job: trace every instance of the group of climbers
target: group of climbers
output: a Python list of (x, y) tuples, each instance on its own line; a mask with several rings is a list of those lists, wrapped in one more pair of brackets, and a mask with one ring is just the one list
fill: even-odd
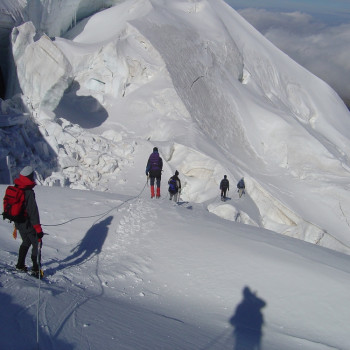
[[(146, 174), (150, 180), (151, 198), (160, 198), (160, 190), (161, 176), (163, 165), (162, 159), (159, 154), (157, 147), (154, 147), (152, 153), (149, 157), (146, 167)], [(181, 182), (179, 178), (178, 179), (179, 172), (176, 170), (175, 174), (168, 180), (169, 188), (170, 200), (174, 199), (175, 203), (178, 201), (181, 190)], [(156, 185), (156, 193), (155, 190), (155, 183)]]
[[(30, 166), (26, 166), (20, 173), (18, 178), (14, 182), (14, 186), (8, 186), (4, 199), (4, 208), (3, 217), (14, 222), (15, 227), (14, 234), (14, 238), (18, 229), (22, 239), (22, 243), (19, 249), (18, 260), (16, 267), (19, 271), (27, 271), (27, 267), (25, 261), (29, 248), (32, 247), (31, 258), (33, 264), (32, 271), (33, 276), (40, 278), (41, 269), (40, 252), (42, 242), (41, 241), (44, 234), (41, 227), (38, 209), (33, 189), (36, 184), (34, 177), (34, 169)], [(161, 177), (163, 166), (163, 161), (159, 154), (157, 147), (154, 147), (152, 153), (149, 157), (146, 168), (146, 175), (150, 178), (151, 198), (160, 198), (160, 191)], [(178, 202), (181, 191), (181, 182), (179, 178), (179, 172), (176, 170), (174, 175), (168, 180), (169, 190), (169, 199)], [(229, 189), (229, 181), (226, 174), (220, 183), (221, 199), (226, 200), (226, 194)], [(240, 198), (245, 192), (245, 187), (244, 178), (242, 178), (237, 185)], [(156, 193), (155, 190), (155, 183), (156, 185)]]
[[(221, 181), (220, 184), (221, 196), (221, 200), (225, 201), (227, 199), (226, 194), (227, 191), (229, 191), (229, 180), (227, 179), (227, 175), (224, 175), (224, 177)], [(245, 195), (245, 184), (243, 176), (237, 184), (237, 185), (239, 196), (240, 199), (244, 193)]]
[[(146, 167), (146, 174), (150, 180), (151, 198), (160, 198), (160, 190), (161, 176), (163, 165), (163, 161), (159, 154), (158, 148), (154, 147), (152, 152), (148, 159)], [(174, 175), (168, 180), (169, 190), (169, 199), (178, 202), (181, 191), (181, 182), (178, 176), (179, 172), (176, 170)], [(227, 200), (226, 194), (229, 189), (229, 180), (227, 179), (227, 175), (224, 175), (224, 179), (222, 179), (220, 183), (221, 199), (223, 200)], [(244, 178), (242, 178), (237, 185), (239, 195), (239, 199), (245, 192), (245, 185)], [(155, 182), (156, 184), (156, 194), (155, 191)]]

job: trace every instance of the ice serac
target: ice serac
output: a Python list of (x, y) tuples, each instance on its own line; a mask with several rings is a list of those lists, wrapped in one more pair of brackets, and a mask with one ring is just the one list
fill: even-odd
[(70, 64), (61, 51), (50, 39), (48, 36), (44, 35), (38, 40), (34, 42), (34, 37), (36, 33), (34, 25), (30, 22), (26, 22), (20, 26), (13, 29), (11, 39), (14, 59), (16, 66), (21, 89), (28, 103), (33, 109), (42, 108), (46, 108), (51, 111), (56, 107), (64, 92), (70, 84), (72, 80), (71, 73), (72, 69)]
[[(70, 31), (53, 42), (45, 35), (60, 35), (75, 18), (80, 18), (86, 6), (103, 2), (88, 0), (56, 1), (32, 0), (33, 24), (27, 23), (14, 29), (12, 36), (14, 56), (26, 104), (34, 111), (33, 117), (40, 121), (40, 132), (57, 155), (59, 170), (43, 180), (43, 184), (107, 190), (122, 188), (117, 184), (129, 181), (128, 171), (140, 160), (135, 158), (141, 148), (139, 140), (148, 140), (161, 146), (167, 170), (180, 169), (184, 185), (182, 197), (191, 202), (215, 202), (208, 209), (230, 220), (257, 225), (278, 232), (349, 253), (350, 249), (349, 222), (350, 205), (348, 189), (350, 143), (348, 138), (350, 127), (349, 113), (337, 95), (327, 85), (298, 65), (270, 43), (223, 1), (127, 0), (80, 22)], [(230, 201), (221, 209), (215, 203), (220, 179), (225, 172), (233, 183), (244, 175), (248, 187), (246, 201)], [(74, 74), (74, 87), (60, 98), (71, 79)], [(17, 154), (10, 144), (4, 144), (18, 160)], [(43, 147), (37, 147), (37, 153), (43, 153)]]
[(77, 22), (94, 14), (119, 2), (119, 0), (31, 0), (0, 0), (0, 64), (4, 77), (4, 82), (6, 90), (6, 99), (19, 92), (17, 81), (11, 55), (9, 51), (11, 33), (12, 29), (26, 22), (32, 22), (35, 28), (38, 36), (45, 34), (50, 38), (63, 35), (66, 31), (75, 26)]
[(61, 35), (83, 18), (90, 16), (100, 10), (111, 6), (121, 1), (121, 0), (36, 0), (2, 0), (0, 3), (0, 39), (2, 33), (8, 32), (6, 31), (27, 21), (31, 21), (40, 33), (46, 33), (49, 37), (59, 36)]
[(102, 9), (114, 5), (121, 0), (57, 0), (53, 1), (49, 0), (30, 0), (26, 6), (25, 11), (27, 18), (33, 22), (38, 30), (42, 33), (46, 33), (49, 37), (60, 36), (65, 33), (68, 29), (76, 24), (80, 20), (97, 12)]

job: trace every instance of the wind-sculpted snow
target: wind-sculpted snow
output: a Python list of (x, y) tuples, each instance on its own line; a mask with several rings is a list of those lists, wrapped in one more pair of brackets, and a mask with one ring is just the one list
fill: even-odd
[[(232, 201), (241, 206), (242, 223), (224, 220), (208, 212), (203, 204), (188, 203), (181, 198), (178, 205), (164, 197), (158, 200), (150, 199), (148, 186), (140, 187), (134, 195), (103, 192), (74, 190), (67, 188), (36, 186), (35, 191), (43, 226), (47, 235), (43, 237), (42, 257), (45, 279), (41, 282), (38, 296), (38, 281), (30, 276), (13, 271), (20, 243), (12, 238), (12, 224), (0, 220), (0, 308), (7, 318), (2, 318), (0, 344), (3, 349), (44, 349), (49, 350), (124, 349), (165, 350), (184, 349), (239, 350), (238, 344), (247, 343), (247, 350), (253, 350), (251, 335), (259, 336), (256, 341), (262, 350), (306, 350), (347, 349), (350, 326), (347, 321), (349, 316), (350, 256), (277, 234), (253, 225), (243, 225), (244, 213), (254, 203), (246, 198), (242, 202), (232, 194)], [(240, 327), (248, 323), (255, 332), (245, 333)], [(226, 208), (217, 208), (218, 213), (225, 214)]]
[[(264, 38), (224, 2), (198, 2), (143, 0), (127, 0), (83, 20), (61, 38), (50, 39), (44, 35), (39, 38), (40, 30), (27, 23), (13, 30), (13, 52), (25, 107), (22, 112), (29, 110), (50, 150), (54, 150), (57, 167), (44, 172), (42, 161), (38, 162), (37, 172), (47, 174), (39, 179), (42, 184), (68, 186), (72, 188), (125, 192), (125, 186), (135, 192), (144, 185), (144, 165), (153, 146), (157, 144), (165, 162), (163, 185), (177, 168), (184, 184), (182, 193), (184, 200), (206, 204), (210, 211), (226, 219), (266, 228), (345, 252), (350, 250), (349, 226), (350, 202), (345, 184), (349, 174), (350, 143), (348, 137), (350, 126), (349, 113), (340, 99), (326, 84), (295, 63)], [(225, 173), (230, 180), (232, 202), (217, 203), (219, 182)], [(242, 176), (247, 180), (247, 194), (239, 203), (236, 198), (235, 185)], [(46, 149), (41, 145), (32, 154), (31, 160)], [(16, 173), (23, 164), (15, 160), (12, 172)], [(15, 153), (7, 143), (3, 153)], [(64, 14), (72, 13), (69, 6)]]
[(119, 0), (61, 0), (57, 1), (45, 0), (2, 0), (0, 7), (0, 22), (7, 19), (7, 27), (10, 28), (21, 24), (26, 21), (32, 21), (40, 33), (45, 33), (50, 37), (62, 35), (72, 26), (82, 19), (95, 13), (102, 9), (109, 7), (121, 1)]
[[(28, 163), (35, 168), (37, 185), (34, 189), (44, 231), (42, 257), (45, 279), (40, 281), (14, 270), (21, 239), (14, 240), (12, 223), (0, 220), (0, 311), (4, 316), (0, 322), (0, 349), (84, 350), (88, 349), (203, 350), (259, 349), (264, 350), (316, 350), (348, 348), (350, 328), (349, 319), (350, 258), (349, 115), (340, 99), (330, 88), (282, 54), (222, 1), (148, 0), (127, 0), (83, 20), (62, 37), (50, 38), (41, 31), (47, 25), (56, 31), (72, 21), (72, 9), (78, 2), (32, 0), (33, 26), (28, 22), (13, 29), (13, 51), (23, 91), (0, 104), (0, 180), (3, 169), (14, 178)], [(156, 145), (164, 162), (159, 199), (150, 199), (150, 182), (145, 173), (147, 159)], [(177, 169), (182, 186), (178, 204), (169, 200), (167, 182)], [(225, 173), (230, 183), (226, 201), (221, 201), (219, 185)], [(235, 184), (243, 177), (246, 185), (245, 194), (240, 198)], [(83, 0), (78, 3), (83, 6), (98, 2)], [(32, 268), (29, 252), (25, 263)]]

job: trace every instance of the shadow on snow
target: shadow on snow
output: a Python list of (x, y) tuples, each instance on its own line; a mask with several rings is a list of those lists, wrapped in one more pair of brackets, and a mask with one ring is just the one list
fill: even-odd
[[(25, 307), (12, 302), (12, 298), (8, 295), (4, 293), (0, 293), (0, 313), (3, 318), (0, 329), (0, 349), (43, 349), (47, 350), (52, 349), (58, 349), (73, 350), (74, 346), (54, 337), (53, 338), (45, 332), (45, 328), (39, 327), (38, 339), (37, 337), (36, 320), (35, 314), (36, 312), (36, 303), (29, 302)], [(22, 289), (21, 293), (26, 293), (26, 289)]]
[(91, 259), (95, 256), (99, 255), (101, 251), (106, 238), (108, 233), (108, 228), (112, 221), (113, 217), (110, 216), (98, 223), (93, 225), (86, 233), (84, 237), (75, 248), (71, 250), (72, 254), (60, 262), (59, 266), (57, 268), (46, 270), (49, 275), (68, 267), (75, 266), (82, 264)]
[(266, 306), (266, 302), (258, 297), (246, 286), (243, 290), (243, 299), (237, 307), (234, 314), (230, 319), (230, 323), (234, 328), (233, 334), (234, 340), (234, 346), (233, 350), (257, 350), (261, 349), (262, 329), (264, 322), (263, 314), (260, 310)]

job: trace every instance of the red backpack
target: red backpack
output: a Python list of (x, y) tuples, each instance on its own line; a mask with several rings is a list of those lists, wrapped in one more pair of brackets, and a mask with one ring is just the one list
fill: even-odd
[(24, 191), (18, 187), (14, 186), (8, 186), (6, 190), (5, 195), (3, 201), (3, 206), (4, 212), (2, 213), (4, 221), (6, 219), (15, 222), (25, 222), (25, 215), (24, 206), (25, 198)]

